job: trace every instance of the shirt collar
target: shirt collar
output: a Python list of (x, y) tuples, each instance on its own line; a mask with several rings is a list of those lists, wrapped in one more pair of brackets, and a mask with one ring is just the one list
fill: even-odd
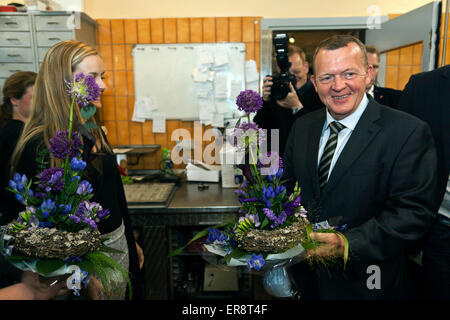
[[(366, 95), (365, 93), (359, 105), (355, 111), (351, 114), (343, 119), (337, 121), (344, 125), (352, 131), (353, 131), (357, 124), (362, 114), (366, 108), (369, 102), (369, 100)], [(325, 125), (324, 130), (326, 130), (331, 122), (336, 121), (329, 113), (327, 108), (326, 110), (326, 121)]]

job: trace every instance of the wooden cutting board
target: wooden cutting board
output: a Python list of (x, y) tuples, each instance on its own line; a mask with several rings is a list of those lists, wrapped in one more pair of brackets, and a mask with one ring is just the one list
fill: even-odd
[(149, 183), (141, 183), (125, 184), (124, 186), (126, 198), (128, 203), (138, 202), (139, 203), (145, 202), (146, 203), (155, 203), (166, 202), (175, 186), (175, 183), (167, 183), (151, 182)]

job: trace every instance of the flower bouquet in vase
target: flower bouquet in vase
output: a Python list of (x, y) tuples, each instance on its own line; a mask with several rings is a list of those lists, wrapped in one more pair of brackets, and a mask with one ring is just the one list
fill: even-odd
[[(72, 100), (68, 129), (64, 131), (57, 131), (50, 141), (50, 148), (39, 153), (37, 161), (40, 169), (36, 182), (17, 172), (9, 183), (9, 190), (15, 194), (15, 198), (25, 205), (25, 210), (18, 214), (18, 218), (0, 229), (0, 254), (4, 255), (5, 259), (19, 269), (33, 271), (44, 277), (54, 277), (71, 275), (67, 281), (68, 287), (75, 295), (79, 295), (82, 286), (86, 287), (91, 274), (99, 277), (107, 294), (111, 271), (118, 270), (128, 283), (130, 300), (132, 294), (130, 281), (127, 271), (105, 253), (123, 253), (104, 245), (97, 227), (97, 223), (109, 217), (109, 210), (92, 201), (93, 191), (91, 184), (82, 178), (86, 163), (82, 158), (82, 145), (80, 133), (72, 130), (73, 109), (76, 102), (80, 107), (82, 117), (87, 120), (83, 125), (85, 129), (96, 128), (96, 124), (89, 120), (95, 113), (97, 108), (91, 103), (99, 98), (99, 88), (93, 78), (80, 73), (75, 76), (73, 82), (66, 84)], [(62, 163), (59, 167), (47, 167), (49, 152)]]
[(289, 194), (287, 187), (287, 181), (284, 175), (282, 158), (275, 152), (261, 152), (265, 135), (264, 131), (251, 121), (250, 114), (262, 108), (262, 100), (258, 93), (251, 90), (244, 90), (237, 96), (236, 103), (239, 110), (246, 113), (238, 121), (231, 136), (232, 143), (236, 148), (239, 159), (244, 159), (239, 166), (243, 170), (244, 181), (235, 192), (241, 205), (239, 211), (239, 216), (232, 221), (204, 229), (193, 237), (185, 246), (173, 251), (168, 257), (181, 253), (186, 246), (195, 243), (199, 245), (205, 259), (210, 262), (226, 267), (234, 267), (245, 266), (248, 271), (264, 273), (285, 267), (299, 262), (307, 258), (307, 250), (314, 250), (320, 244), (310, 239), (310, 233), (314, 231), (327, 232), (339, 232), (332, 229), (323, 229), (315, 227), (308, 219), (307, 213), (301, 204), (301, 190), (297, 183)]

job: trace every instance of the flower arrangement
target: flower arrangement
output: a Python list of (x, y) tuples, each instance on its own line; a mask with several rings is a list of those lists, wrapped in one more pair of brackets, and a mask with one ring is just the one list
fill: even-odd
[[(310, 239), (310, 233), (314, 231), (339, 233), (331, 228), (323, 229), (309, 222), (306, 211), (301, 204), (300, 188), (297, 183), (289, 195), (286, 186), (287, 180), (283, 180), (283, 160), (276, 152), (261, 153), (261, 147), (264, 137), (264, 131), (250, 121), (250, 114), (259, 110), (262, 106), (262, 100), (258, 93), (251, 90), (245, 90), (238, 95), (236, 102), (238, 109), (246, 113), (237, 123), (232, 134), (232, 139), (235, 147), (248, 159), (247, 163), (239, 165), (245, 178), (243, 182), (235, 192), (241, 205), (239, 212), (239, 217), (230, 222), (205, 229), (193, 237), (186, 246), (196, 241), (202, 241), (202, 246), (206, 251), (223, 257), (222, 262), (229, 266), (247, 266), (248, 270), (262, 271), (267, 270), (276, 265), (280, 266), (299, 261), (299, 255), (307, 250), (316, 248), (319, 244)], [(169, 257), (179, 254), (185, 246), (171, 252)]]
[[(81, 157), (82, 144), (80, 134), (72, 129), (73, 109), (76, 102), (81, 108), (81, 115), (88, 121), (83, 125), (87, 128), (95, 128), (95, 124), (88, 120), (97, 111), (91, 102), (99, 98), (99, 87), (91, 76), (80, 73), (75, 76), (72, 83), (66, 83), (68, 92), (72, 99), (68, 130), (58, 131), (50, 141), (50, 148), (40, 153), (37, 160), (42, 170), (38, 175), (35, 183), (24, 175), (15, 172), (13, 180), (9, 182), (9, 190), (15, 194), (15, 198), (25, 205), (25, 210), (18, 214), (18, 218), (8, 225), (0, 242), (0, 251), (10, 263), (23, 270), (31, 270), (48, 277), (71, 273), (74, 265), (82, 271), (78, 282), (70, 286), (75, 295), (79, 295), (80, 281), (85, 287), (89, 280), (89, 273), (98, 275), (106, 291), (108, 291), (108, 279), (110, 270), (118, 269), (127, 281), (131, 298), (131, 285), (127, 272), (116, 262), (104, 253), (120, 253), (122, 252), (103, 245), (96, 223), (109, 217), (109, 210), (104, 208), (98, 203), (92, 201), (93, 189), (89, 181), (82, 179), (86, 163)], [(45, 160), (49, 152), (56, 158), (62, 161), (61, 167), (46, 168)]]

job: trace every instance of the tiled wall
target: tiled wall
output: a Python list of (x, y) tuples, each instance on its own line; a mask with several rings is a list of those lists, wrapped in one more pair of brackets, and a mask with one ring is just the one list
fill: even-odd
[[(256, 60), (258, 71), (260, 63), (260, 17), (231, 17), (209, 18), (171, 18), (149, 19), (98, 19), (98, 49), (104, 60), (106, 75), (106, 83), (108, 88), (104, 93), (102, 99), (102, 110), (100, 114), (101, 121), (107, 129), (107, 137), (112, 146), (125, 145), (160, 144), (161, 149), (167, 147), (170, 151), (176, 142), (170, 141), (172, 131), (178, 128), (184, 128), (190, 131), (193, 138), (193, 122), (170, 120), (166, 121), (166, 133), (152, 133), (152, 121), (147, 120), (144, 124), (131, 121), (134, 104), (134, 83), (132, 49), (134, 44), (183, 43), (226, 42), (244, 42), (246, 46), (246, 60)], [(154, 154), (143, 156), (137, 165), (128, 167), (132, 169), (158, 169), (161, 150)], [(211, 142), (197, 141), (205, 146)], [(135, 160), (131, 155), (130, 161)]]
[[(417, 43), (407, 46), (386, 52), (386, 70), (385, 87), (394, 88), (394, 89), (403, 90), (411, 75), (421, 72), (422, 51), (423, 47), (423, 43)], [(439, 55), (439, 62), (438, 66), (440, 67), (442, 62), (442, 57), (445, 15), (442, 15), (440, 34)], [(446, 51), (445, 64), (450, 64), (450, 25), (449, 23), (447, 35), (447, 47)], [(391, 19), (399, 15), (389, 15)]]

